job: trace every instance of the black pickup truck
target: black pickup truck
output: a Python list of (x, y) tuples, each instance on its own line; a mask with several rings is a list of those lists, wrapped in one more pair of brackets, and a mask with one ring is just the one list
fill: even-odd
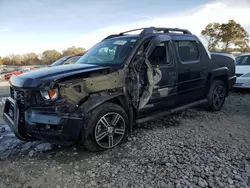
[[(81, 143), (87, 149), (91, 151), (98, 151), (113, 148), (122, 142), (135, 124), (140, 123), (172, 113), (202, 104), (212, 111), (217, 111), (221, 109), (230, 90), (236, 81), (235, 70), (235, 58), (226, 55), (208, 52), (198, 38), (187, 30), (182, 29), (149, 27), (125, 32), (118, 34), (110, 35), (94, 46), (74, 64), (54, 67), (49, 67), (36, 70), (17, 76), (12, 76), (10, 80), (10, 96), (6, 101), (3, 115), (4, 119), (19, 139), (28, 141), (35, 140), (47, 140), (54, 142)], [(130, 33), (136, 30), (141, 31), (139, 35)]]

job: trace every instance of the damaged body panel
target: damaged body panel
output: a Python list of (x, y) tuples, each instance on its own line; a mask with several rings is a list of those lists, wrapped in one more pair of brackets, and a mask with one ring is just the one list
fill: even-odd
[(147, 85), (144, 90), (142, 96), (140, 97), (140, 101), (139, 105), (138, 110), (142, 109), (148, 102), (152, 95), (153, 91), (153, 90), (160, 81), (162, 77), (162, 75), (161, 71), (159, 67), (153, 68), (152, 66), (152, 62), (150, 62), (149, 58), (150, 58), (156, 48), (156, 46), (160, 44), (161, 43), (170, 41), (170, 37), (166, 35), (167, 36), (161, 36), (161, 35), (152, 39), (145, 51), (145, 61), (144, 61), (147, 67)]
[(124, 70), (123, 69), (104, 75), (94, 75), (87, 78), (80, 79), (68, 82), (69, 83), (59, 83), (59, 92), (62, 97), (66, 99), (69, 103), (77, 105), (88, 96), (93, 93), (95, 93), (108, 90), (112, 90), (122, 88), (125, 86), (125, 77)]
[[(151, 27), (132, 31), (142, 30), (141, 34), (126, 34), (130, 31), (108, 36), (89, 50), (74, 64), (43, 68), (28, 72), (18, 76), (12, 76), (10, 80), (10, 96), (6, 101), (3, 114), (4, 119), (18, 138), (25, 141), (44, 139), (58, 142), (81, 143), (87, 149), (91, 151), (98, 151), (113, 148), (124, 140), (135, 123), (142, 122), (206, 102), (211, 109), (220, 110), (228, 93), (235, 81), (234, 59), (222, 56), (216, 57), (207, 52), (199, 39), (187, 30), (168, 28), (157, 28)], [(209, 94), (219, 92), (214, 99)], [(215, 59), (222, 63), (215, 63)]]

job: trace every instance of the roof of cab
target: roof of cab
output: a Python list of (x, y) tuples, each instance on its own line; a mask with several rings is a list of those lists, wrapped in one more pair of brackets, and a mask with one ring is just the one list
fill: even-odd
[[(111, 39), (109, 38), (126, 37), (136, 36), (139, 37), (150, 36), (159, 34), (164, 34), (178, 36), (194, 36), (189, 30), (176, 28), (170, 28), (152, 27), (146, 27), (148, 28), (143, 28), (135, 29), (119, 33), (120, 34), (114, 34), (110, 35), (103, 39), (104, 40)], [(140, 34), (133, 35), (129, 35), (127, 34), (135, 31), (141, 31)], [(152, 35), (149, 35), (150, 34)]]

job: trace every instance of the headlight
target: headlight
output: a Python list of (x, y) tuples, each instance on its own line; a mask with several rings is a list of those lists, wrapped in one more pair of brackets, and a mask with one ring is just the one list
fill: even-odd
[(250, 73), (247, 73), (241, 76), (242, 77), (250, 77)]
[(47, 91), (40, 91), (41, 94), (44, 99), (48, 100), (52, 100), (57, 99), (59, 94), (58, 93), (58, 89), (51, 89)]

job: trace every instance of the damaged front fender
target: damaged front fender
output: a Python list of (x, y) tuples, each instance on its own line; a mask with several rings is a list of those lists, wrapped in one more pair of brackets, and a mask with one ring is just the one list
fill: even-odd
[(96, 75), (97, 74), (96, 72), (94, 76), (87, 77), (89, 78), (78, 79), (74, 81), (71, 80), (70, 82), (59, 83), (59, 91), (61, 96), (66, 99), (67, 102), (71, 104), (79, 105), (81, 102), (83, 100), (91, 94), (109, 90), (122, 89), (125, 85), (125, 76), (124, 71), (125, 70), (121, 69), (119, 70), (108, 74)]
[(98, 106), (105, 102), (118, 97), (120, 96), (124, 96), (124, 93), (122, 92), (116, 92), (110, 93), (106, 91), (101, 92), (97, 93), (91, 95), (85, 103), (80, 106), (82, 107), (80, 107), (84, 113), (88, 113), (89, 112)]

